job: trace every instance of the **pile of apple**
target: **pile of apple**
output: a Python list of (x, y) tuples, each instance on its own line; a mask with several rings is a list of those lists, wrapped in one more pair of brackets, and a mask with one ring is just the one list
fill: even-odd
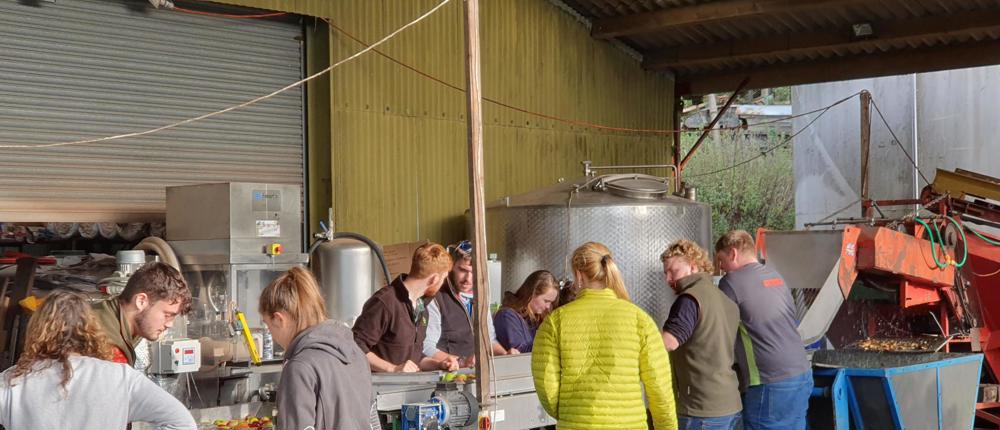
[(449, 372), (442, 375), (442, 381), (447, 382), (455, 382), (462, 383), (471, 382), (475, 380), (475, 375), (471, 374), (460, 374), (456, 372)]
[(275, 426), (270, 417), (264, 417), (248, 416), (241, 420), (235, 420), (235, 419), (227, 421), (223, 420), (217, 420), (213, 423), (217, 430), (274, 430)]

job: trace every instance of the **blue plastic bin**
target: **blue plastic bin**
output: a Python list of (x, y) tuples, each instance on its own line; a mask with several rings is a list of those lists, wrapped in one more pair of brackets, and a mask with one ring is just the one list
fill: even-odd
[(846, 350), (820, 350), (813, 354), (815, 388), (810, 400), (809, 421), (811, 430), (886, 430), (890, 429), (939, 430), (972, 429), (983, 358), (982, 354), (932, 353), (893, 353)]

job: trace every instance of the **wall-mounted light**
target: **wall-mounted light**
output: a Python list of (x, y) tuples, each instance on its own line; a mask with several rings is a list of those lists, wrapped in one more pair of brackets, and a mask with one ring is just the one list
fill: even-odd
[(874, 37), (874, 31), (872, 25), (866, 22), (864, 23), (858, 23), (852, 25), (852, 29), (853, 37), (858, 39), (862, 39)]
[(162, 8), (169, 9), (173, 9), (174, 7), (172, 0), (148, 0), (152, 6), (158, 9)]

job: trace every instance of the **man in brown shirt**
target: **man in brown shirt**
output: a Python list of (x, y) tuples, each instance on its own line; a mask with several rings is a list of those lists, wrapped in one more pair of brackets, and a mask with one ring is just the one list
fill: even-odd
[(422, 348), (427, 326), (426, 306), (441, 287), (453, 265), (451, 257), (440, 244), (428, 243), (418, 248), (414, 253), (410, 271), (392, 281), (390, 285), (377, 291), (366, 303), (353, 328), (355, 341), (367, 357), (373, 372), (411, 372), (437, 370), (457, 371), (458, 361), (452, 357), (442, 360), (423, 356)]

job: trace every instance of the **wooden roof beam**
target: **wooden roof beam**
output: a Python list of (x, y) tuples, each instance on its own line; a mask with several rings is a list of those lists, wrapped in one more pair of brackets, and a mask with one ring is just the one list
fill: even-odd
[(687, 26), (702, 24), (715, 24), (783, 13), (805, 12), (864, 3), (868, 0), (726, 0), (689, 6), (677, 7), (654, 11), (595, 20), (591, 31), (594, 38), (604, 39), (656, 32), (665, 32)]
[(831, 60), (775, 65), (762, 68), (739, 70), (724, 74), (681, 76), (676, 77), (675, 96), (697, 95), (728, 91), (744, 79), (750, 78), (748, 89), (776, 87), (915, 73), (919, 73), (1000, 64), (1000, 41), (977, 42), (923, 49), (912, 49), (842, 58)]
[(829, 31), (793, 34), (714, 44), (686, 46), (645, 55), (643, 67), (651, 70), (700, 68), (713, 65), (723, 61), (748, 61), (759, 58), (780, 55), (799, 56), (822, 49), (875, 48), (881, 44), (901, 42), (924, 37), (947, 38), (987, 31), (1000, 31), (1000, 10), (969, 12), (947, 16), (937, 16), (901, 21), (871, 22), (874, 32), (874, 38), (859, 39), (854, 38), (850, 27)]

